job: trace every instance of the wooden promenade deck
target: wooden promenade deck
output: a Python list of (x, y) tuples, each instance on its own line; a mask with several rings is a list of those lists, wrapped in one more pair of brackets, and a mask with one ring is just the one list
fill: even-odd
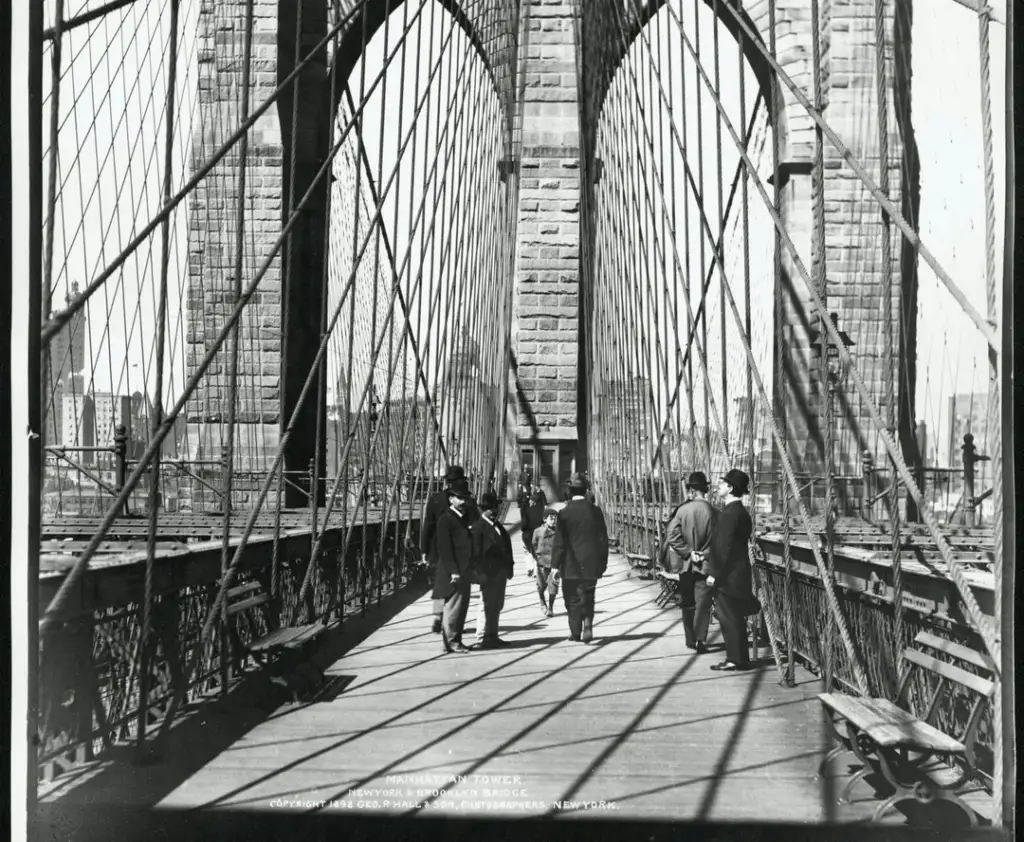
[[(541, 616), (519, 536), (513, 536), (518, 561), (501, 621), (508, 648), (459, 656), (442, 654), (439, 636), (430, 633), (430, 594), (413, 601), (328, 667), (339, 691), (316, 703), (202, 713), (205, 724), (177, 743), (173, 754), (154, 766), (120, 768), (120, 773), (84, 773), (78, 782), (60, 778), (41, 793), (41, 804), (66, 817), (73, 805), (131, 804), (177, 811), (265, 811), (336, 816), (341, 814), (513, 818), (541, 817), (816, 823), (826, 819), (825, 792), (815, 773), (825, 750), (815, 677), (798, 669), (796, 688), (783, 688), (770, 657), (750, 673), (717, 673), (708, 668), (722, 657), (717, 651), (698, 657), (684, 648), (678, 608), (657, 608), (655, 584), (628, 577), (626, 560), (615, 554), (599, 587), (594, 644), (570, 644), (561, 601), (552, 620)], [(865, 789), (861, 806), (839, 807), (832, 820), (866, 819), (874, 805)], [(473, 628), (475, 603), (466, 628)]]

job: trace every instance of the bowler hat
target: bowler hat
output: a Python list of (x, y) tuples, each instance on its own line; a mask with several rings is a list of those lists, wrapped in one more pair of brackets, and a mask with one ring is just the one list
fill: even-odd
[(543, 517), (546, 518), (550, 516), (557, 516), (558, 514), (557, 510), (550, 508), (545, 508), (543, 513)]
[(577, 472), (573, 472), (569, 478), (568, 483), (569, 488), (578, 489), (585, 489), (589, 488), (589, 481), (584, 474)]
[(481, 498), (480, 503), (480, 508), (484, 511), (490, 511), (498, 509), (500, 502), (497, 494), (490, 492), (485, 492)]
[(706, 493), (709, 489), (708, 480), (703, 472), (697, 471), (690, 474), (686, 482), (686, 487), (701, 492)]
[(466, 479), (464, 469), (458, 465), (452, 465), (447, 470), (445, 477), (445, 481), (449, 483)]
[(722, 478), (731, 487), (733, 495), (739, 497), (748, 493), (749, 489), (749, 476), (741, 470), (735, 468), (728, 471)]
[(462, 482), (447, 489), (447, 493), (449, 498), (453, 496), (458, 497), (461, 499), (470, 499), (471, 495), (468, 487)]

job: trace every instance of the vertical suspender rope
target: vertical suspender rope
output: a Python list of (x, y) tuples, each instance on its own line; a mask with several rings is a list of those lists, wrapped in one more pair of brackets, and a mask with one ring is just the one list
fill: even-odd
[[(147, 716), (149, 692), (150, 652), (152, 629), (153, 579), (158, 524), (160, 451), (156, 451), (150, 483), (144, 594), (139, 652), (140, 663), (139, 682), (139, 704), (137, 734), (137, 747), (141, 752), (146, 740)], [(166, 216), (161, 225), (161, 259), (158, 301), (156, 358), (156, 377), (151, 434), (156, 436), (163, 419), (164, 360), (166, 334), (168, 273), (170, 257), (170, 218)], [(175, 90), (177, 74), (178, 46), (177, 34), (179, 5), (178, 0), (170, 0), (169, 60), (165, 116), (165, 139), (163, 185), (163, 197), (165, 202), (171, 197), (175, 119)], [(188, 675), (183, 673), (181, 681), (187, 683)]]
[[(986, 303), (989, 322), (997, 335), (1001, 335), (1002, 319), (999, 303), (999, 286), (996, 279), (996, 241), (995, 180), (991, 99), (990, 38), (990, 7), (981, 6), (978, 18), (985, 213), (985, 247)], [(1000, 363), (998, 350), (990, 347), (988, 354), (989, 367), (987, 443), (992, 466), (993, 534), (993, 587), (997, 607), (994, 626), (996, 641), (1000, 651), (992, 655), (999, 661), (1003, 645), (1001, 615), (1010, 607), (1002, 603), (1002, 582), (1004, 558), (1003, 525), (1002, 422)], [(999, 671), (994, 674), (993, 713), (994, 736), (993, 743), (993, 824), (1012, 827), (1012, 794), (1008, 799), (1004, 791), (1007, 775), (1004, 766), (1005, 741), (1013, 736), (1004, 730), (1002, 683), (1008, 678)], [(1007, 60), (1011, 57), (1012, 49), (1007, 51)]]
[[(896, 375), (894, 364), (895, 345), (893, 303), (893, 261), (891, 237), (891, 220), (884, 208), (880, 208), (881, 231), (883, 341), (883, 383), (887, 426), (891, 435), (895, 435), (897, 426), (895, 393)], [(890, 192), (888, 112), (889, 108), (887, 54), (886, 0), (875, 0), (875, 42), (876, 88), (880, 177), (879, 188), (887, 197)], [(903, 581), (899, 508), (899, 496), (895, 465), (889, 460), (892, 466), (888, 497), (893, 585), (893, 601), (895, 634), (892, 643), (892, 654), (895, 677), (894, 688), (899, 685), (903, 650), (907, 643), (904, 626)]]
[[(227, 427), (227, 442), (224, 454), (223, 501), (221, 571), (222, 577), (227, 569), (230, 544), (230, 526), (233, 503), (234, 441), (236, 424), (240, 326), (240, 318), (232, 326), (229, 353)], [(243, 133), (238, 142), (238, 160), (236, 182), (237, 197), (235, 225), (233, 294), (236, 301), (240, 300), (242, 289), (241, 279), (244, 257), (246, 172), (248, 163), (248, 133)], [(249, 118), (254, 0), (247, 0), (241, 75), (241, 121)], [(225, 599), (221, 609), (220, 648), (219, 652), (222, 694), (227, 692), (228, 667), (227, 614)]]
[[(834, 402), (832, 377), (829, 368), (828, 347), (824, 323), (828, 320), (824, 204), (824, 149), (820, 128), (816, 127), (814, 134), (812, 176), (812, 203), (813, 225), (812, 248), (812, 270), (815, 275), (814, 282), (819, 296), (826, 305), (818, 314), (820, 345), (819, 397), (822, 403), (822, 462), (825, 486), (824, 525), (825, 529), (827, 574), (831, 578), (834, 574), (833, 447)], [(822, 45), (828, 23), (820, 15), (820, 0), (811, 0), (812, 60), (814, 106), (820, 113), (824, 108)], [(822, 645), (821, 668), (826, 692), (830, 692), (835, 674), (833, 636), (833, 627), (826, 614)]]

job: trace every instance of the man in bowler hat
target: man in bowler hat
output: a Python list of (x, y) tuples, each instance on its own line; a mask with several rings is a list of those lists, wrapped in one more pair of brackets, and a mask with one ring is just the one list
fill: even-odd
[(464, 654), (470, 651), (461, 641), (470, 601), (471, 586), (476, 574), (473, 544), (468, 515), (469, 493), (454, 487), (449, 493), (449, 508), (438, 517), (436, 541), (438, 556), (438, 570), (433, 593), (433, 598), (443, 600), (442, 626), (441, 631), (444, 652)]
[(551, 554), (551, 568), (558, 572), (562, 581), (563, 595), (569, 623), (570, 641), (586, 643), (592, 641), (596, 585), (606, 570), (608, 557), (608, 539), (605, 519), (602, 510), (584, 496), (590, 483), (580, 473), (573, 473), (568, 481), (570, 500), (558, 514)]
[(718, 512), (706, 498), (709, 487), (705, 473), (693, 471), (686, 481), (687, 501), (677, 508), (668, 525), (667, 540), (670, 556), (670, 569), (679, 573), (679, 592), (686, 647), (700, 654), (706, 652), (706, 641), (710, 620), (713, 594), (706, 581), (708, 570), (708, 554), (715, 529)]
[(749, 476), (741, 470), (732, 469), (720, 480), (718, 492), (724, 504), (717, 521), (711, 545), (707, 582), (714, 590), (718, 608), (718, 614), (726, 648), (726, 660), (711, 667), (712, 670), (733, 671), (749, 668), (749, 651), (746, 623), (747, 608), (754, 600), (748, 545), (752, 532), (752, 520), (741, 499), (749, 492)]
[[(463, 468), (458, 465), (451, 465), (445, 474), (445, 488), (431, 497), (428, 501), (421, 524), (420, 545), (424, 561), (435, 568), (435, 590), (437, 586), (439, 573), (437, 569), (438, 555), (436, 538), (438, 521), (441, 515), (450, 509), (450, 493), (455, 489), (468, 497), (468, 483)], [(442, 614), (444, 599), (434, 598), (432, 608), (433, 618), (432, 629), (433, 633), (441, 633)], [(472, 523), (475, 508), (470, 498), (466, 504), (466, 518)]]

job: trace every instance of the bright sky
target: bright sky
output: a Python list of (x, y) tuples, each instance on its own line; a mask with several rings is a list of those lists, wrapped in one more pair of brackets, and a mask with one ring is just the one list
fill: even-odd
[[(72, 281), (83, 285), (96, 276), (159, 208), (162, 171), (168, 2), (135, 4), (64, 37), (60, 107), (58, 211), (55, 221), (53, 286), (54, 306), (60, 308)], [(985, 314), (984, 204), (977, 16), (952, 0), (937, 0), (916, 8), (913, 23), (913, 118), (921, 160), (921, 238), (972, 302)], [(154, 235), (88, 303), (90, 363), (86, 366), (97, 391), (152, 391), (155, 368), (152, 353), (161, 239)], [(920, 261), (918, 415), (936, 432), (931, 441), (944, 441), (945, 396), (986, 388), (985, 345), (924, 262)], [(199, 0), (181, 2), (182, 35), (176, 97), (178, 102), (172, 182), (176, 191), (192, 173), (192, 132), (198, 125), (196, 24)], [(169, 395), (179, 394), (185, 371), (184, 352), (188, 202), (173, 214), (171, 229), (168, 324)], [(991, 82), (997, 200), (997, 278), (1001, 268), (1004, 173), (1004, 26), (991, 26)], [(372, 167), (377, 168), (378, 125), (383, 125), (383, 173), (390, 171), (397, 146), (397, 104), (389, 95), (382, 117), (378, 98), (368, 105), (364, 134)], [(436, 48), (448, 27), (447, 15), (437, 7), (433, 37), (424, 37), (419, 58), (410, 49), (406, 65), (406, 90), (425, 64), (431, 39)], [(770, 263), (770, 221), (757, 208), (761, 200), (751, 188), (753, 254)], [(736, 96), (737, 62), (728, 59), (732, 37), (723, 33), (722, 84), (726, 99)], [(397, 226), (389, 222), (399, 256), (408, 240), (408, 211), (400, 210)], [(383, 30), (368, 50), (367, 67), (379, 68), (383, 51)], [(874, 130), (866, 124), (844, 129), (844, 138), (855, 145), (857, 133)], [(418, 138), (420, 167), (433, 137), (425, 131)], [(770, 300), (770, 289), (755, 283), (755, 303)], [(705, 125), (704, 150), (714, 148), (713, 122)], [(702, 48), (711, 48), (709, 19), (701, 27)], [(761, 319), (755, 341), (764, 344), (771, 332)], [(390, 91), (397, 91), (398, 66), (389, 71)], [(736, 155), (725, 152), (722, 169), (731, 171)], [(450, 48), (462, 51), (466, 42), (458, 32)], [(705, 169), (713, 173), (713, 156), (706, 154)], [(692, 240), (696, 246), (699, 230), (691, 220)], [(384, 218), (393, 219), (393, 204), (387, 203)], [(727, 151), (732, 147), (727, 132), (722, 139)], [(414, 188), (410, 178), (401, 193)]]

